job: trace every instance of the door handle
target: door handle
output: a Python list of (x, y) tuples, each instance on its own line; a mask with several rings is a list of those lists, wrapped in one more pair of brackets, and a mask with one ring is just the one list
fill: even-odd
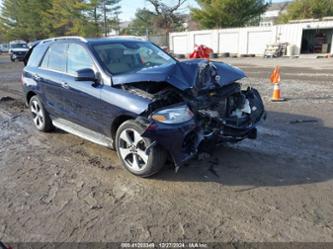
[(61, 84), (63, 88), (68, 89), (70, 88), (68, 83), (66, 82), (62, 82)]

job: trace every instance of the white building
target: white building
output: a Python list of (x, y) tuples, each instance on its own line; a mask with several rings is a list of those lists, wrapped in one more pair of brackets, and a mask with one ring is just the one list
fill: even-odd
[(276, 22), (280, 15), (285, 14), (289, 5), (292, 2), (282, 2), (278, 3), (272, 3), (268, 8), (265, 13), (261, 16), (260, 26), (273, 26)]
[(287, 43), (294, 46), (294, 55), (314, 53), (333, 53), (332, 43), (333, 27), (333, 18), (324, 18), (321, 20), (301, 20), (296, 23), (269, 26), (265, 27), (254, 27), (236, 28), (213, 30), (206, 30), (186, 32), (170, 33), (169, 39), (170, 49), (174, 54), (188, 54), (192, 52), (195, 45), (205, 45), (213, 49), (215, 53), (223, 53), (227, 52), (237, 54), (250, 54), (263, 55), (267, 44), (278, 43)]

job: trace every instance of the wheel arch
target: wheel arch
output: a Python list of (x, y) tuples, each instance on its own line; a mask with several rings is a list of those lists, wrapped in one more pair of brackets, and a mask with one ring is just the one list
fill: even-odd
[(127, 121), (129, 120), (133, 120), (136, 118), (130, 115), (122, 115), (120, 116), (119, 116), (113, 120), (111, 127), (111, 136), (113, 140), (114, 141), (115, 141), (116, 135), (118, 129), (121, 125), (122, 124)]
[(27, 91), (26, 98), (26, 102), (29, 106), (30, 99), (34, 96), (38, 94), (33, 91), (29, 91), (28, 93)]

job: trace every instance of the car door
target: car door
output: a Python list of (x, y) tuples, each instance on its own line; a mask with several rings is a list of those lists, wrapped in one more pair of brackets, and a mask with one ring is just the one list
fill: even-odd
[(67, 84), (64, 93), (64, 102), (66, 110), (67, 119), (87, 128), (101, 133), (103, 130), (101, 122), (102, 115), (102, 111), (100, 108), (101, 102), (100, 98), (101, 90), (101, 86), (92, 81), (75, 81), (76, 71), (89, 68), (97, 72), (97, 69), (92, 58), (87, 49), (80, 44), (76, 43), (69, 43), (67, 50), (67, 75), (65, 80)]
[(63, 84), (66, 71), (66, 57), (67, 43), (58, 42), (50, 45), (42, 61), (40, 66), (36, 72), (33, 76), (34, 79), (39, 82), (40, 89), (42, 100), (44, 104), (46, 109), (51, 115), (59, 117), (64, 117), (66, 110), (64, 104), (64, 100), (63, 96), (64, 92)]

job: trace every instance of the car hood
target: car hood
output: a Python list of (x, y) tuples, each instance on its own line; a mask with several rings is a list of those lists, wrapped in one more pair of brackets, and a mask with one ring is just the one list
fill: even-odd
[[(245, 73), (241, 70), (228, 64), (221, 62), (210, 62), (206, 60), (197, 59), (195, 60), (191, 60), (164, 65), (156, 67), (145, 68), (135, 72), (119, 75), (112, 76), (113, 85), (126, 84), (140, 82), (166, 82), (179, 89), (184, 90), (200, 86), (200, 88), (204, 88), (203, 84), (214, 84), (214, 86), (224, 86), (246, 77)], [(203, 77), (200, 77), (201, 74), (209, 72), (214, 78), (214, 80), (207, 79), (204, 83), (200, 82)]]

